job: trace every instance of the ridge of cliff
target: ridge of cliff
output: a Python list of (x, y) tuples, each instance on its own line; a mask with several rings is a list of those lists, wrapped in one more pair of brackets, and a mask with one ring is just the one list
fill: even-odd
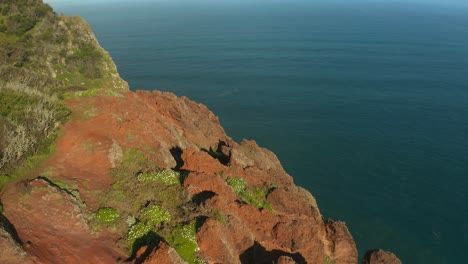
[[(81, 18), (58, 16), (39, 0), (7, 1), (0, 2), (0, 47), (11, 47), (11, 55), (1, 58), (0, 75), (0, 119), (3, 123), (0, 135), (0, 250), (2, 263), (289, 263), (357, 263), (358, 254), (354, 240), (343, 222), (323, 218), (313, 196), (306, 190), (295, 185), (291, 176), (286, 173), (275, 154), (247, 139), (237, 143), (226, 134), (217, 117), (206, 107), (187, 98), (164, 92), (128, 91), (128, 85), (120, 78), (110, 57), (99, 45), (90, 28)], [(367, 256), (366, 263), (384, 263), (390, 252), (377, 251)], [(102, 54), (88, 61), (88, 54)], [(32, 45), (23, 55), (21, 48)], [(33, 17), (33, 22), (24, 17)], [(25, 46), (17, 41), (26, 41)]]

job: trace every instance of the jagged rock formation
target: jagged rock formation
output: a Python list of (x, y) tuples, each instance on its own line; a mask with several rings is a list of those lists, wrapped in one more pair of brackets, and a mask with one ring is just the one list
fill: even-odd
[[(66, 105), (72, 115), (54, 122), (56, 127), (60, 126), (61, 136), (54, 142), (46, 135), (50, 156), (30, 165), (10, 171), (16, 178), (0, 174), (0, 180), (6, 177), (11, 181), (1, 192), (0, 259), (2, 263), (289, 263), (357, 263), (357, 251), (354, 241), (344, 222), (323, 219), (313, 195), (294, 184), (292, 177), (285, 172), (275, 154), (246, 139), (237, 144), (226, 134), (215, 115), (204, 106), (185, 98), (162, 92), (128, 91), (126, 83), (120, 79), (113, 63), (99, 46), (88, 25), (80, 18), (58, 17), (36, 0), (0, 3), (4, 31), (11, 35), (18, 31), (18, 25), (12, 24), (13, 16), (25, 14), (38, 14), (35, 21), (18, 34), (32, 45), (29, 53), (22, 54), (22, 44), (16, 43), (17, 39), (10, 39), (11, 51), (3, 59), (3, 82), (8, 83), (21, 81), (19, 72), (41, 79), (62, 91), (60, 102)], [(25, 152), (33, 160), (38, 160), (34, 152)], [(11, 112), (6, 111), (2, 118), (9, 120)], [(9, 89), (5, 94), (16, 95), (17, 91)], [(88, 63), (98, 66), (89, 71)], [(28, 88), (39, 90), (43, 87), (32, 87)]]
[[(353, 240), (344, 223), (323, 219), (312, 196), (306, 191), (295, 186), (273, 153), (256, 145), (254, 141), (244, 141), (240, 144), (235, 143), (225, 134), (216, 117), (204, 106), (169, 93), (140, 91), (136, 93), (128, 92), (119, 97), (104, 95), (67, 101), (72, 113), (72, 120), (63, 126), (64, 134), (58, 141), (55, 154), (35, 171), (45, 177), (21, 181), (7, 186), (1, 197), (4, 207), (4, 215), (14, 224), (21, 240), (26, 242), (28, 253), (45, 262), (55, 259), (64, 263), (74, 262), (84, 256), (104, 263), (129, 258), (128, 252), (115, 241), (126, 236), (127, 227), (93, 231), (87, 221), (92, 213), (110, 205), (103, 200), (103, 194), (116, 183), (111, 173), (114, 156), (110, 155), (117, 144), (120, 149), (138, 149), (147, 154), (153, 164), (158, 168), (179, 169), (187, 174), (182, 186), (194, 210), (187, 213), (189, 220), (199, 221), (196, 239), (199, 249), (196, 256), (208, 263), (270, 263), (286, 258), (299, 263), (322, 263), (327, 257), (338, 263), (357, 263), (357, 251)], [(256, 203), (230, 185), (230, 179), (241, 179), (252, 192), (261, 191)], [(167, 250), (167, 246), (160, 245), (147, 255), (148, 261)], [(95, 112), (89, 117), (81, 116), (90, 108)], [(114, 205), (124, 215), (125, 208)], [(257, 202), (265, 204), (259, 207)]]

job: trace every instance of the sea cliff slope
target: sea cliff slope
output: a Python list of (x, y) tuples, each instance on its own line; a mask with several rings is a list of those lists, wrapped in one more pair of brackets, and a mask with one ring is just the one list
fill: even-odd
[[(357, 263), (356, 245), (345, 223), (323, 218), (314, 198), (308, 191), (295, 185), (291, 176), (286, 173), (275, 154), (250, 140), (235, 142), (226, 134), (217, 117), (206, 107), (187, 98), (164, 92), (129, 91), (127, 83), (121, 79), (111, 58), (99, 45), (90, 28), (81, 18), (56, 15), (51, 8), (37, 0), (0, 1), (0, 44), (6, 51), (0, 61), (0, 92), (4, 101), (0, 117), (4, 125), (0, 139), (0, 158), (4, 161), (0, 168), (1, 198), (0, 231), (0, 258), (2, 263), (298, 263)], [(40, 131), (30, 126), (31, 118), (44, 121)], [(18, 101), (39, 107), (27, 110), (13, 105)], [(38, 109), (51, 115), (51, 119), (42, 119), (35, 115)], [(21, 152), (8, 152), (21, 145)]]

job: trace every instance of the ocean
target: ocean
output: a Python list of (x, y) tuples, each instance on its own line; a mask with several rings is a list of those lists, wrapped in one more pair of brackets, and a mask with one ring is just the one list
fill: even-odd
[(440, 3), (371, 1), (227, 1), (109, 1), (50, 1), (57, 12), (84, 17), (91, 25), (102, 46), (111, 54), (123, 78), (128, 81), (132, 89), (169, 91), (207, 105), (219, 118), (227, 133), (238, 142), (243, 138), (254, 139), (258, 144), (275, 152), (296, 184), (306, 188), (315, 196), (324, 217), (345, 221), (356, 241), (361, 257), (367, 249), (382, 248), (396, 253), (404, 263), (464, 263), (468, 241), (468, 8)]

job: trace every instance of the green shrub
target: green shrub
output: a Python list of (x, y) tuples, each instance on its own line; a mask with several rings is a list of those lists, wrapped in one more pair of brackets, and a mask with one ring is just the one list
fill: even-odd
[(34, 27), (38, 21), (32, 17), (24, 14), (17, 14), (8, 18), (8, 24), (10, 24), (9, 28), (11, 33), (21, 36), (23, 35)]
[(227, 180), (228, 185), (231, 187), (241, 200), (256, 207), (258, 209), (266, 209), (272, 212), (272, 207), (265, 198), (267, 193), (264, 189), (260, 188), (248, 188), (248, 187), (243, 179), (239, 177), (229, 178)]
[(120, 217), (118, 210), (114, 208), (100, 208), (96, 214), (96, 219), (101, 223), (106, 224), (110, 224), (116, 222)]

